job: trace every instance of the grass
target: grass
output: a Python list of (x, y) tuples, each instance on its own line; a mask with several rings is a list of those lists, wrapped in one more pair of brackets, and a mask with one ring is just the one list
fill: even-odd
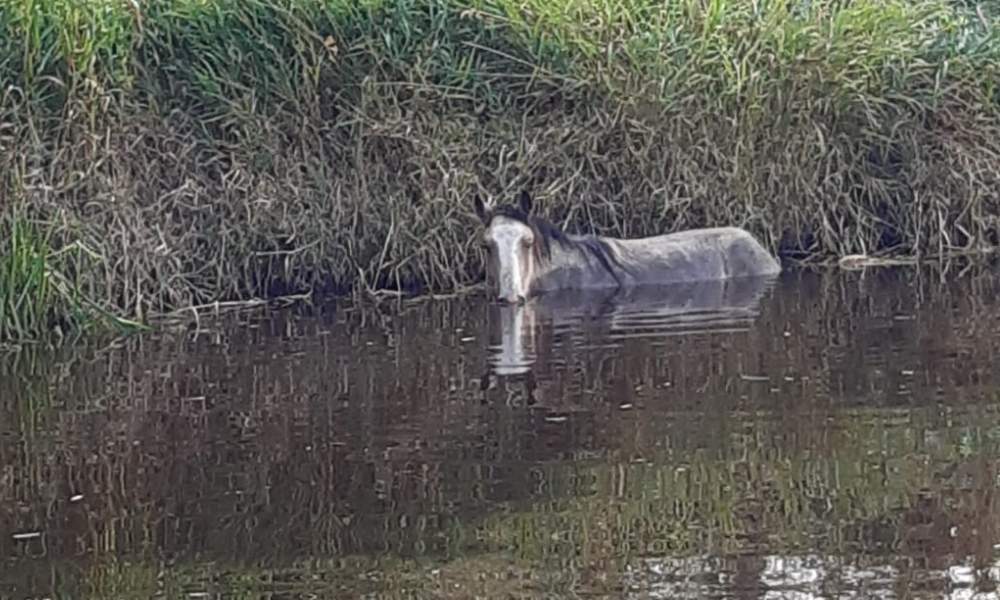
[(49, 317), (57, 300), (48, 271), (48, 253), (45, 248), (46, 240), (22, 220), (14, 220), (4, 233), (7, 245), (0, 261), (0, 336), (7, 338), (24, 333), (37, 333), (48, 325)]
[(135, 320), (193, 305), (306, 293), (347, 293), (384, 288), (444, 292), (477, 281), (483, 272), (468, 199), (477, 191), (498, 198), (531, 188), (549, 217), (575, 230), (630, 236), (719, 224), (744, 225), (784, 257), (809, 260), (858, 253), (929, 257), (996, 247), (1000, 236), (1000, 37), (995, 9), (946, 0), (877, 1), (573, 0), (157, 0), (148, 2), (0, 0), (0, 81), (11, 83), (0, 91), (0, 194), (3, 212), (23, 210), (54, 224), (48, 240), (60, 271), (64, 247), (87, 248), (91, 259), (74, 277), (102, 309)]
[[(101, 324), (120, 330), (140, 329), (142, 325), (114, 315), (83, 295), (78, 284), (54, 268), (55, 264), (69, 265), (67, 258), (56, 256), (50, 245), (50, 233), (41, 231), (37, 225), (22, 215), (15, 215), (10, 221), (0, 223), (0, 240), (4, 240), (0, 252), (0, 340), (9, 344), (45, 338), (51, 334), (60, 337)], [(68, 254), (73, 248), (66, 248), (62, 251)]]

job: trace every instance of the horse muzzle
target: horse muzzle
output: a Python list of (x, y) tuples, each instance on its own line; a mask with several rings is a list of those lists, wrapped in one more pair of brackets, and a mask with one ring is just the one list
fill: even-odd
[(523, 304), (525, 301), (525, 296), (518, 294), (511, 294), (509, 295), (498, 295), (497, 300), (502, 303), (511, 304)]

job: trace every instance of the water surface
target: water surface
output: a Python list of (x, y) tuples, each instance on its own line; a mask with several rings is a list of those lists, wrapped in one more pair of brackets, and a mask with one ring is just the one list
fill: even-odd
[(54, 358), (27, 353), (4, 357), (0, 372), (0, 593), (3, 597), (395, 597), (876, 598), (994, 598), (1000, 577), (997, 487), (1000, 481), (999, 278), (986, 268), (967, 273), (886, 269), (864, 273), (785, 273), (780, 279), (638, 291), (626, 298), (565, 294), (523, 307), (503, 307), (472, 298), (370, 308), (251, 312)]

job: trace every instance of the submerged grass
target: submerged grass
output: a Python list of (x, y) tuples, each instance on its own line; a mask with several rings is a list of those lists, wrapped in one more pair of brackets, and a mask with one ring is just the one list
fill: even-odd
[(87, 248), (92, 258), (74, 277), (99, 306), (133, 318), (221, 300), (242, 300), (287, 294), (395, 289), (449, 290), (474, 282), (483, 272), (467, 201), (474, 191), (500, 197), (531, 188), (549, 217), (574, 230), (633, 236), (721, 223), (746, 226), (784, 257), (811, 258), (857, 253), (929, 256), (994, 247), (1000, 240), (1000, 45), (996, 10), (943, 0), (874, 1), (576, 0), (158, 0), (147, 2), (0, 0), (0, 140), (0, 211), (27, 210), (55, 225), (48, 241), (61, 271), (62, 248)]

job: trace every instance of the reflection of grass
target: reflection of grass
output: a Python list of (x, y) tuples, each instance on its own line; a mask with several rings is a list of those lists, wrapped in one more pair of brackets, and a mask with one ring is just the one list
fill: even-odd
[[(784, 554), (805, 551), (841, 555), (887, 549), (885, 544), (898, 544), (906, 532), (902, 519), (919, 491), (942, 495), (958, 487), (949, 473), (985, 460), (995, 464), (1000, 456), (1000, 441), (989, 419), (1000, 406), (948, 411), (946, 425), (934, 426), (941, 416), (933, 409), (909, 411), (906, 421), (866, 410), (845, 411), (829, 422), (824, 446), (812, 440), (778, 443), (775, 436), (797, 436), (803, 432), (764, 420), (714, 448), (679, 448), (646, 457), (646, 463), (553, 463), (534, 467), (540, 488), (530, 499), (508, 503), (490, 513), (415, 534), (408, 547), (433, 546), (433, 538), (448, 537), (443, 555), (415, 553), (415, 558), (401, 558), (394, 549), (381, 556), (294, 557), (270, 565), (266, 555), (255, 558), (258, 565), (227, 563), (227, 558), (195, 563), (190, 556), (158, 575), (159, 567), (140, 558), (97, 563), (78, 576), (64, 576), (68, 586), (89, 591), (88, 597), (105, 598), (155, 593), (224, 592), (230, 597), (262, 598), (272, 594), (382, 594), (389, 598), (423, 594), (446, 598), (563, 591), (567, 585), (579, 585), (581, 574), (598, 570), (602, 580), (586, 582), (586, 586), (613, 586), (628, 565), (643, 557), (738, 553), (752, 549)], [(387, 539), (400, 534), (399, 516), (386, 515), (381, 532)], [(263, 514), (247, 515), (255, 523), (276, 521)], [(992, 486), (988, 474), (980, 473), (979, 488)], [(281, 535), (281, 531), (258, 531), (258, 536)], [(992, 513), (979, 511), (977, 518), (990, 520)]]
[(196, 564), (180, 564), (169, 567), (148, 563), (111, 560), (91, 565), (78, 572), (79, 578), (61, 576), (75, 572), (69, 564), (56, 567), (62, 585), (54, 590), (59, 597), (79, 597), (81, 593), (92, 599), (168, 597), (191, 597), (222, 594), (231, 599), (260, 599), (285, 596), (352, 597), (375, 594), (382, 598), (436, 597), (440, 598), (499, 597), (532, 593), (565, 590), (570, 574), (557, 572), (535, 572), (530, 564), (502, 554), (461, 557), (447, 563), (418, 559), (349, 557), (341, 559), (315, 559), (281, 568), (255, 568), (244, 565)]
[[(121, 561), (112, 559), (92, 566), (85, 570), (84, 578), (88, 596), (97, 598), (152, 597), (158, 592), (168, 592), (167, 597), (176, 597), (177, 587), (172, 578), (162, 580), (155, 564), (143, 562)], [(80, 589), (67, 589), (65, 597), (71, 597), (79, 593)]]
[[(374, 425), (346, 410), (334, 420), (364, 429), (361, 437), (377, 449), (401, 417), (434, 419), (429, 439), (457, 439), (453, 452), (430, 449), (400, 460), (375, 451), (365, 463), (295, 456), (302, 442), (319, 449), (342, 441), (327, 419), (325, 352), (275, 359), (269, 340), (221, 337), (226, 368), (206, 363), (204, 353), (177, 358), (173, 345), (143, 345), (143, 352), (103, 362), (88, 395), (76, 381), (45, 380), (40, 371), (22, 368), (19, 376), (58, 391), (44, 440), (23, 428), (0, 439), (26, 441), (0, 447), (15, 478), (11, 498), (26, 499), (41, 524), (51, 513), (51, 473), (71, 472), (105, 490), (87, 524), (99, 531), (84, 541), (93, 557), (121, 556), (117, 565), (76, 575), (71, 586), (111, 598), (130, 585), (149, 597), (142, 573), (116, 575), (115, 570), (152, 568), (140, 554), (150, 547), (180, 557), (161, 584), (172, 590), (235, 590), (247, 597), (264, 597), (269, 590), (320, 591), (334, 597), (343, 589), (405, 594), (405, 590), (436, 590), (450, 583), (502, 594), (499, 586), (559, 585), (560, 581), (506, 582), (501, 562), (514, 561), (513, 579), (530, 570), (539, 576), (597, 570), (611, 577), (639, 556), (768, 549), (880, 550), (900, 537), (902, 517), (920, 490), (939, 498), (960, 481), (949, 473), (1000, 457), (997, 427), (1000, 398), (991, 392), (995, 405), (979, 405), (982, 378), (963, 388), (970, 363), (950, 364), (928, 376), (948, 387), (952, 405), (914, 398), (915, 406), (891, 407), (878, 393), (897, 384), (859, 371), (862, 391), (840, 404), (853, 391), (807, 399), (783, 412), (781, 399), (711, 407), (654, 411), (647, 395), (646, 412), (600, 412), (616, 391), (600, 387), (565, 426), (587, 425), (621, 436), (612, 440), (575, 437), (568, 444), (582, 456), (606, 458), (572, 461), (546, 456), (526, 465), (525, 439), (539, 433), (515, 418), (523, 412), (502, 406), (485, 412), (473, 394), (439, 412), (442, 384), (468, 365), (450, 363), (451, 354), (433, 357), (439, 371), (399, 369), (390, 375), (382, 362), (361, 358), (341, 383), (364, 388), (358, 410), (385, 415), (388, 397), (407, 389), (408, 409)], [(823, 308), (823, 315), (853, 315), (821, 321), (819, 328), (855, 323), (856, 313), (883, 313), (899, 304), (892, 295), (862, 294), (879, 305), (856, 307), (832, 293), (822, 297), (846, 303)], [(722, 397), (741, 392), (727, 387), (724, 369), (691, 370), (673, 399), (695, 388)], [(195, 540), (200, 556), (192, 553), (184, 524), (163, 518), (163, 504), (175, 503), (197, 523), (210, 523), (219, 534)], [(229, 386), (216, 405), (191, 407), (176, 401), (221, 384)], [(260, 430), (260, 423), (314, 423), (312, 430), (273, 437)], [(392, 502), (372, 509), (368, 468), (374, 467)], [(399, 339), (398, 353), (426, 350), (424, 334), (409, 331)], [(813, 376), (811, 356), (787, 362), (825, 386), (827, 372)], [(363, 548), (395, 558), (320, 559), (357, 552)], [(108, 443), (126, 431), (143, 442), (127, 449)], [(992, 345), (962, 338), (976, 347), (970, 364), (979, 365)], [(245, 500), (234, 501), (226, 477), (236, 471)], [(229, 463), (233, 448), (224, 435), (237, 426), (241, 456)], [(233, 357), (247, 349), (267, 351), (265, 363)], [(786, 312), (790, 322), (814, 325), (800, 306)], [(503, 449), (495, 454), (468, 454), (486, 439)], [(150, 425), (183, 436), (169, 439), (144, 437)], [(438, 334), (450, 321), (436, 317), (423, 326)], [(964, 313), (970, 323), (993, 315), (988, 309)], [(66, 531), (59, 548), (75, 550), (74, 532)], [(406, 486), (427, 465), (417, 491)], [(343, 339), (364, 345), (351, 327)], [(971, 484), (989, 490), (992, 484), (980, 479)], [(854, 401), (873, 397), (875, 407)], [(511, 499), (498, 503), (491, 490)], [(789, 385), (787, 402), (798, 401)]]
[[(587, 496), (568, 494), (581, 470), (556, 466), (543, 472), (552, 499), (520, 507), (515, 513), (493, 513), (482, 522), (481, 535), (489, 548), (507, 550), (526, 560), (553, 559), (574, 551), (584, 559), (594, 556), (624, 560), (650, 554), (686, 555), (706, 551), (725, 553), (742, 551), (764, 544), (772, 551), (808, 550), (842, 552), (847, 544), (870, 548), (881, 542), (858, 538), (865, 526), (872, 523), (896, 523), (902, 511), (908, 510), (917, 491), (950, 488), (950, 475), (974, 458), (1000, 459), (1000, 444), (981, 413), (996, 414), (997, 406), (950, 414), (951, 424), (944, 430), (917, 423), (936, 419), (932, 411), (909, 410), (907, 422), (893, 425), (866, 411), (838, 415), (829, 448), (821, 452), (809, 447), (784, 451), (750, 439), (737, 439), (715, 456), (699, 451), (650, 458), (649, 462), (613, 465), (599, 464), (583, 470), (597, 483)], [(933, 448), (925, 445), (916, 432), (938, 439)], [(991, 486), (989, 477), (980, 473), (980, 486)]]
[(37, 489), (42, 483), (39, 473), (52, 460), (50, 446), (39, 439), (39, 432), (50, 432), (53, 424), (52, 395), (54, 374), (56, 370), (52, 348), (37, 344), (26, 344), (15, 351), (0, 355), (0, 396), (5, 402), (0, 403), (0, 424), (13, 428), (19, 439), (23, 440), (23, 450), (26, 458), (21, 483), (27, 489)]

